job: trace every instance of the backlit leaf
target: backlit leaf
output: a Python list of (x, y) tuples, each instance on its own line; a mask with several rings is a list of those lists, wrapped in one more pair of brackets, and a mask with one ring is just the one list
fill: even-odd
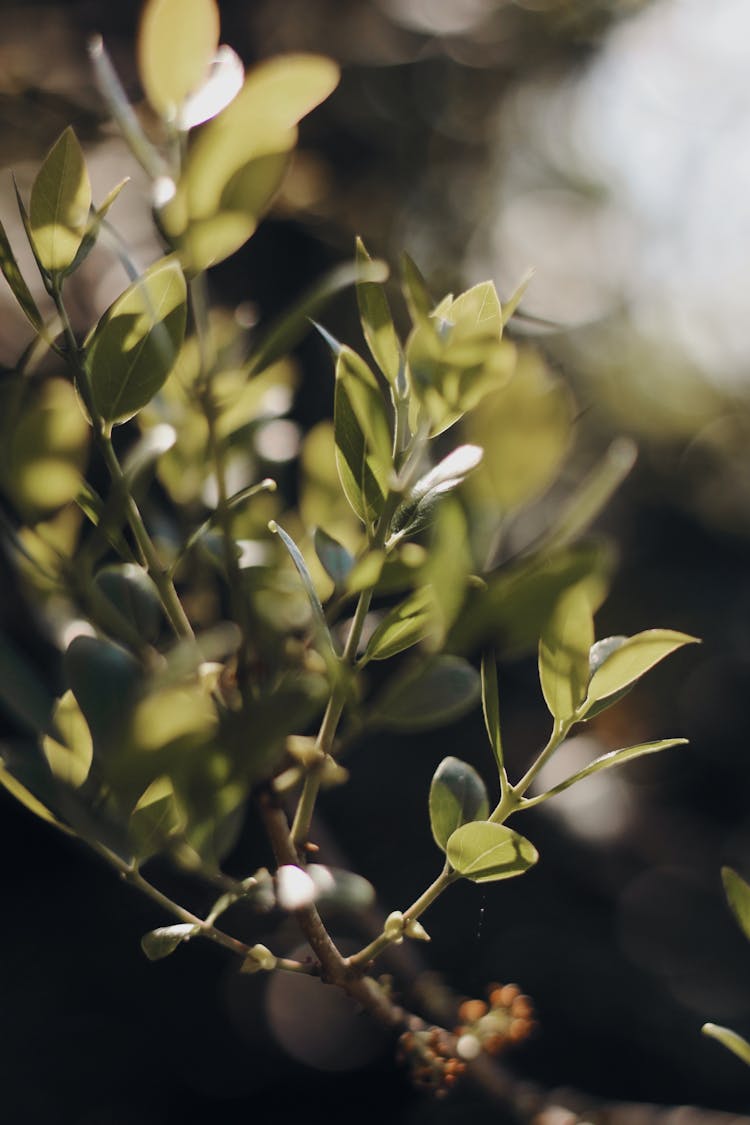
[(591, 763), (562, 782), (554, 786), (544, 794), (530, 800), (529, 804), (538, 803), (564, 791), (580, 781), (597, 772), (619, 766), (637, 758), (677, 746), (687, 744), (687, 739), (681, 738), (674, 738), (640, 744), (607, 753), (597, 758)]
[(750, 938), (750, 886), (733, 868), (725, 867), (722, 870), (722, 879), (728, 903), (746, 937)]
[[(363, 332), (372, 356), (383, 374), (391, 385), (395, 385), (402, 362), (401, 349), (386, 296), (382, 286), (365, 279), (367, 273), (363, 270), (364, 278), (357, 281), (357, 298)], [(370, 265), (371, 259), (359, 237), (356, 244), (357, 267), (366, 267)]]
[(589, 650), (594, 641), (594, 625), (589, 600), (585, 588), (577, 586), (562, 594), (542, 634), (539, 647), (539, 673), (544, 698), (554, 719), (564, 721), (572, 716), (586, 697), (589, 679)]
[(450, 838), (457, 829), (466, 823), (485, 820), (490, 810), (486, 789), (481, 778), (472, 766), (450, 755), (440, 763), (432, 779), (429, 795), (429, 809), (432, 834), (439, 848), (445, 851)]
[(530, 841), (503, 825), (487, 822), (476, 822), (463, 825), (452, 834), (447, 843), (447, 858), (455, 871), (475, 882), (481, 883), (495, 881), (520, 875), (536, 863), (539, 857), (537, 851)]
[(334, 429), (336, 444), (336, 463), (342, 487), (353, 509), (363, 522), (367, 523), (378, 517), (389, 486), (392, 469), (392, 440), (386, 405), (375, 378), (366, 363), (351, 349), (342, 346), (337, 360), (334, 408)]
[(51, 274), (64, 270), (74, 261), (87, 227), (92, 196), (88, 173), (82, 151), (72, 128), (67, 127), (48, 154), (32, 185), (29, 212), (29, 221), (35, 252), (43, 267)]
[(56, 703), (53, 713), (52, 720), (55, 737), (49, 734), (42, 737), (42, 749), (54, 777), (65, 784), (77, 789), (85, 782), (90, 770), (93, 753), (93, 744), (89, 728), (72, 691), (67, 691)]
[(367, 645), (364, 660), (384, 660), (415, 645), (425, 638), (434, 628), (434, 614), (432, 592), (429, 587), (423, 587), (412, 594), (387, 614), (374, 631)]
[(219, 42), (219, 10), (214, 0), (149, 0), (143, 11), (138, 38), (138, 64), (140, 79), (147, 97), (154, 109), (167, 119), (173, 119), (185, 99), (204, 82)]
[(105, 422), (114, 423), (126, 420), (147, 404), (164, 383), (174, 364), (183, 340), (186, 316), (186, 282), (177, 260), (166, 258), (154, 264), (116, 300), (104, 314), (86, 342), (86, 353), (94, 406)]
[(631, 685), (656, 664), (682, 646), (698, 642), (697, 638), (668, 629), (651, 629), (627, 638), (611, 652), (592, 675), (586, 699), (589, 705), (609, 697)]

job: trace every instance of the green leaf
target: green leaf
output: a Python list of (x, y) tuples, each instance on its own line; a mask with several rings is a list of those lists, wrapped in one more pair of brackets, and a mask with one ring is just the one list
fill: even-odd
[(273, 520), (267, 525), (272, 533), (278, 534), (287, 549), (301, 579), (311, 607), (319, 640), (323, 646), (325, 656), (335, 658), (336, 654), (333, 642), (323, 608), (303, 556), (300, 550), (285, 530)]
[(219, 9), (214, 0), (191, 0), (187, 4), (182, 0), (149, 0), (143, 11), (138, 38), (138, 67), (142, 86), (151, 105), (162, 117), (173, 121), (178, 109), (188, 96), (201, 85), (208, 75), (209, 66), (218, 46), (220, 25)]
[(504, 756), (501, 735), (499, 709), (498, 678), (494, 650), (488, 649), (482, 654), (481, 667), (481, 692), (483, 713), (486, 730), (501, 780), (505, 778)]
[(34, 329), (40, 334), (43, 330), (43, 320), (32, 295), (23, 277), (4, 228), (0, 222), (0, 268), (19, 306)]
[(438, 727), (455, 720), (472, 709), (479, 700), (479, 676), (471, 664), (463, 658), (451, 655), (440, 655), (410, 674), (396, 676), (376, 701), (367, 722), (384, 729), (411, 731)]
[(722, 872), (722, 879), (728, 903), (745, 936), (750, 940), (750, 885), (735, 871), (729, 867), (723, 867)]
[(89, 774), (93, 753), (93, 745), (89, 728), (72, 691), (67, 691), (57, 702), (53, 711), (52, 724), (55, 736), (48, 734), (43, 737), (41, 743), (43, 752), (54, 777), (65, 784), (77, 789), (82, 786)]
[(477, 822), (464, 825), (456, 830), (448, 840), (446, 850), (448, 860), (455, 871), (475, 882), (484, 883), (521, 875), (538, 861), (538, 853), (530, 841), (503, 825), (489, 822)]
[(96, 750), (108, 751), (119, 746), (130, 717), (134, 703), (141, 686), (142, 674), (140, 666), (134, 658), (121, 647), (109, 641), (94, 637), (80, 636), (72, 641), (64, 656), (63, 665), (68, 683), (85, 717), (92, 735)]
[(745, 1063), (750, 1065), (750, 1043), (737, 1033), (729, 1029), (713, 1023), (705, 1023), (702, 1028), (702, 1033), (708, 1037), (716, 1040), (733, 1053)]
[(457, 447), (416, 483), (407, 500), (400, 505), (395, 514), (392, 523), (393, 531), (412, 534), (428, 525), (432, 519), (440, 496), (455, 490), (463, 481), (481, 462), (484, 453), (480, 447), (468, 444)]
[(453, 301), (447, 318), (453, 323), (452, 341), (463, 338), (472, 339), (480, 334), (499, 338), (502, 333), (503, 321), (500, 304), (493, 281), (487, 281), (478, 284), (460, 295)]
[(180, 266), (173, 257), (156, 262), (110, 306), (86, 341), (86, 352), (94, 407), (106, 423), (124, 422), (148, 403), (165, 382), (174, 364), (183, 341), (186, 317), (186, 283)]
[(688, 740), (683, 738), (674, 738), (639, 744), (607, 753), (597, 758), (587, 766), (539, 796), (529, 799), (527, 807), (541, 802), (564, 791), (580, 781), (597, 772), (619, 766), (639, 757), (681, 745), (686, 745)]
[(592, 674), (586, 698), (586, 707), (609, 697), (633, 684), (655, 665), (673, 652), (686, 644), (699, 643), (698, 639), (686, 634), (666, 629), (651, 629), (627, 638), (610, 652)]
[(367, 268), (371, 263), (371, 259), (360, 238), (356, 239), (356, 253), (357, 265), (361, 275), (357, 282), (357, 298), (363, 332), (371, 353), (380, 370), (391, 385), (395, 386), (403, 360), (391, 313), (385, 293), (381, 285), (367, 280)]
[(440, 763), (432, 779), (429, 795), (429, 809), (432, 834), (439, 848), (445, 851), (451, 836), (461, 826), (474, 821), (485, 821), (489, 811), (488, 797), (484, 783), (472, 766), (450, 755)]
[(418, 320), (427, 317), (432, 309), (434, 303), (430, 295), (425, 281), (421, 273), (411, 257), (404, 252), (401, 259), (402, 273), (402, 284), (404, 295), (412, 320), (416, 324)]
[(68, 127), (62, 134), (45, 159), (32, 185), (29, 213), (29, 221), (35, 252), (43, 268), (50, 274), (56, 274), (66, 269), (75, 259), (87, 226), (91, 204), (91, 186), (83, 154), (73, 129)]
[(509, 299), (502, 307), (502, 323), (504, 327), (507, 324), (515, 312), (519, 305), (534, 274), (534, 270), (530, 269), (524, 275)]
[(336, 445), (336, 463), (342, 487), (352, 508), (364, 523), (369, 523), (379, 515), (389, 487), (393, 470), (391, 430), (386, 405), (376, 379), (365, 362), (349, 348), (342, 347), (337, 359), (334, 407), (334, 430)]
[(152, 782), (139, 799), (130, 817), (129, 828), (137, 856), (143, 860), (161, 851), (173, 836), (183, 833), (186, 826), (185, 816), (177, 800), (171, 778), (162, 776)]
[(279, 56), (263, 62), (248, 73), (242, 88), (230, 104), (201, 129), (189, 150), (185, 168), (173, 199), (159, 212), (163, 228), (181, 250), (186, 268), (195, 272), (223, 260), (251, 236), (280, 185), (288, 163), (288, 155), (297, 142), (297, 123), (331, 93), (338, 81), (339, 69), (331, 60), (316, 55), (297, 54)]
[(562, 722), (572, 717), (586, 697), (589, 680), (589, 652), (594, 640), (594, 624), (588, 596), (584, 586), (576, 586), (562, 594), (542, 634), (539, 646), (539, 674), (544, 698), (554, 719)]
[(355, 564), (355, 559), (345, 547), (321, 528), (316, 528), (314, 534), (314, 544), (316, 553), (322, 566), (337, 587), (344, 585)]
[(161, 630), (164, 618), (159, 594), (152, 580), (142, 567), (131, 563), (109, 565), (98, 572), (95, 578), (95, 586), (124, 620), (131, 625), (143, 642), (152, 643), (157, 639)]
[(423, 587), (409, 596), (401, 603), (388, 613), (371, 635), (362, 662), (373, 660), (385, 660), (419, 643), (433, 630), (435, 619), (432, 591), (430, 587)]
[(178, 924), (158, 928), (144, 935), (141, 941), (141, 946), (147, 958), (151, 961), (163, 959), (173, 953), (182, 942), (187, 941), (200, 932), (200, 925), (187, 923)]

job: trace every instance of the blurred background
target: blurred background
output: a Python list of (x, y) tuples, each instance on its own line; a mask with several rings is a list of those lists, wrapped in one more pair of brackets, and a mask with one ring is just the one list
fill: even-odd
[[(691, 745), (596, 778), (528, 816), (524, 829), (542, 852), (538, 869), (499, 888), (455, 887), (424, 920), (433, 936), (425, 961), (465, 996), (481, 995), (488, 981), (516, 981), (535, 998), (541, 1030), (511, 1061), (517, 1074), (550, 1088), (572, 1087), (608, 1101), (629, 1100), (749, 1112), (750, 1071), (698, 1032), (707, 1019), (750, 1033), (750, 951), (724, 904), (719, 871), (728, 862), (750, 878), (750, 343), (746, 266), (750, 236), (750, 10), (743, 0), (355, 0), (222, 0), (222, 36), (248, 63), (284, 50), (323, 50), (343, 64), (343, 84), (303, 126), (299, 155), (272, 216), (244, 249), (210, 276), (214, 298), (254, 323), (281, 310), (329, 265), (350, 258), (355, 233), (392, 264), (406, 248), (440, 294), (491, 277), (505, 299), (529, 267), (536, 270), (513, 333), (532, 338), (574, 389), (580, 409), (577, 461), (584, 465), (616, 434), (636, 439), (640, 461), (601, 523), (618, 546), (620, 562), (611, 596), (598, 617), (598, 636), (664, 625), (704, 638), (654, 672), (596, 728), (606, 746), (684, 734)], [(26, 1125), (171, 1125), (178, 1122), (291, 1121), (312, 1108), (330, 1121), (498, 1121), (497, 1113), (469, 1091), (441, 1106), (415, 1095), (382, 1040), (314, 993), (238, 976), (219, 951), (195, 945), (154, 967), (137, 947), (142, 932), (166, 921), (76, 846), (35, 820), (3, 792), (0, 963), (0, 1120)], [(101, 31), (130, 96), (139, 101), (133, 45), (140, 4), (73, 0), (66, 4), (0, 3), (0, 215), (25, 267), (9, 169), (24, 190), (52, 141), (72, 121), (88, 153), (96, 200), (126, 173), (134, 178), (111, 214), (141, 265), (156, 256), (145, 185), (105, 118), (87, 68), (86, 39)], [(386, 739), (363, 746), (349, 787), (327, 794), (321, 811), (348, 864), (376, 883), (386, 911), (406, 905), (436, 873), (425, 800), (430, 778), (442, 755), (457, 751), (491, 780), (479, 715), (436, 736)], [(547, 733), (533, 658), (501, 668), (501, 705), (510, 765), (520, 771)], [(325, 346), (310, 338), (298, 350), (304, 379), (292, 416), (299, 433), (331, 412), (332, 383)], [(81, 320), (115, 294), (122, 281), (93, 254), (86, 279), (74, 292)], [(2, 604), (2, 624), (34, 661), (50, 660), (17, 599)], [(4, 288), (0, 289), (0, 362), (11, 365), (28, 339)], [(324, 319), (339, 337), (357, 343), (354, 297), (339, 297)], [(248, 830), (230, 864), (241, 875), (269, 858)], [(581, 739), (568, 750), (572, 760), (590, 750)]]

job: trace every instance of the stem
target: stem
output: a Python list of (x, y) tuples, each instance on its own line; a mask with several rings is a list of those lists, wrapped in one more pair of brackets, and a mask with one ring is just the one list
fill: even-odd
[(546, 745), (537, 758), (518, 783), (512, 787), (512, 791), (517, 800), (522, 797), (540, 771), (560, 745), (576, 721), (577, 717), (573, 716), (565, 720), (555, 720), (552, 732)]
[[(302, 848), (307, 840), (313, 813), (319, 790), (326, 758), (332, 749), (338, 725), (346, 703), (345, 691), (339, 686), (335, 686), (329, 699), (316, 740), (316, 746), (321, 752), (321, 758), (311, 766), (307, 772), (291, 830), (291, 837), (296, 849)], [(372, 587), (362, 591), (355, 610), (341, 659), (342, 664), (350, 668), (355, 664), (357, 651), (374, 591)], [(386, 541), (392, 518), (401, 497), (401, 491), (391, 491), (387, 496), (372, 544), (373, 552), (382, 549)]]
[[(101, 844), (91, 842), (97, 853), (118, 871), (124, 881), (138, 890), (174, 917), (197, 928), (201, 936), (210, 940), (245, 960), (254, 958), (252, 947), (217, 928), (209, 921), (194, 914), (174, 901), (143, 877), (135, 864), (126, 862)], [(288, 971), (310, 973), (314, 971), (312, 966), (287, 958), (277, 958), (275, 967)]]
[(63, 301), (59, 284), (53, 284), (51, 288), (52, 296), (59, 314), (68, 348), (68, 362), (74, 369), (79, 392), (90, 417), (94, 434), (114, 486), (123, 496), (128, 522), (149, 574), (159, 593), (165, 611), (174, 631), (178, 637), (193, 639), (194, 633), (168, 573), (163, 566), (147, 530), (138, 506), (133, 497), (114, 449), (110, 433), (103, 420), (95, 409), (89, 383), (89, 374), (84, 362)]
[[(413, 904), (403, 914), (404, 929), (410, 921), (418, 919), (421, 915), (459, 876), (446, 862), (446, 866), (441, 873)], [(364, 968), (392, 943), (401, 940), (400, 936), (393, 937), (387, 936), (385, 930), (371, 942), (356, 953), (348, 958), (349, 967)]]

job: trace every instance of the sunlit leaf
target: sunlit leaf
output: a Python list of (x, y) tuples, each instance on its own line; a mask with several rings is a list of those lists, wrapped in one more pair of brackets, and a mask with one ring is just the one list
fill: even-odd
[(485, 334), (489, 337), (501, 336), (503, 324), (500, 304), (493, 281), (486, 281), (476, 285), (460, 295), (452, 303), (447, 317), (453, 324), (452, 337), (454, 341), (465, 338), (472, 339), (478, 334)]
[(539, 646), (539, 673), (544, 698), (554, 719), (564, 721), (572, 716), (586, 697), (589, 680), (589, 652), (594, 640), (594, 624), (588, 596), (584, 587), (578, 586), (563, 593), (542, 633)]
[(172, 258), (160, 260), (151, 267), (116, 300), (104, 314), (86, 342), (86, 354), (94, 406), (105, 422), (112, 423), (126, 420), (149, 402), (165, 381), (174, 364), (184, 336), (186, 313), (186, 284), (180, 265)]
[(729, 867), (723, 867), (722, 872), (722, 879), (728, 903), (746, 937), (750, 938), (750, 886), (736, 871)]
[(184, 832), (186, 825), (185, 817), (176, 797), (173, 784), (169, 777), (163, 776), (153, 781), (139, 799), (130, 817), (129, 829), (138, 857), (143, 860), (163, 849), (171, 837)]
[(434, 304), (424, 279), (421, 273), (411, 257), (404, 252), (401, 259), (403, 292), (414, 324), (420, 319), (428, 316)]
[(342, 346), (336, 365), (336, 383), (334, 405), (334, 428), (336, 444), (336, 462), (342, 487), (355, 513), (366, 523), (379, 516), (390, 482), (392, 467), (392, 438), (386, 405), (375, 378), (366, 363), (351, 349)]
[(415, 645), (425, 638), (434, 627), (434, 613), (432, 593), (430, 587), (423, 587), (412, 594), (387, 614), (374, 631), (368, 642), (363, 660), (384, 660)]
[(402, 362), (401, 349), (386, 296), (382, 286), (366, 279), (366, 269), (371, 263), (371, 259), (362, 241), (358, 237), (356, 247), (357, 267), (366, 267), (362, 272), (362, 279), (357, 281), (357, 298), (363, 332), (371, 353), (379, 368), (390, 384), (395, 385)]
[(488, 797), (484, 783), (472, 766), (450, 755), (440, 763), (432, 779), (429, 795), (430, 820), (433, 837), (439, 848), (445, 851), (450, 838), (457, 829), (466, 823), (485, 820), (489, 811)]
[(154, 109), (167, 119), (174, 119), (179, 108), (189, 95), (204, 82), (219, 42), (219, 10), (214, 0), (149, 0), (142, 13), (138, 39), (138, 64), (140, 79), (147, 97)]
[(479, 676), (471, 664), (463, 658), (451, 655), (440, 655), (410, 674), (398, 674), (377, 699), (368, 717), (369, 723), (385, 729), (402, 730), (423, 730), (444, 725), (457, 719), (475, 706), (479, 698)]
[(42, 331), (43, 321), (34, 299), (23, 277), (4, 228), (0, 222), (0, 268), (19, 306), (34, 329), (38, 332)]
[(163, 959), (173, 953), (181, 943), (188, 940), (200, 932), (200, 925), (187, 923), (179, 923), (179, 924), (158, 928), (146, 934), (141, 940), (141, 946), (147, 958), (152, 961)]
[(93, 744), (89, 728), (72, 691), (67, 691), (57, 702), (53, 712), (52, 721), (55, 737), (50, 734), (44, 736), (41, 743), (43, 752), (54, 777), (65, 784), (78, 789), (85, 781), (88, 776), (93, 756)]
[(674, 738), (640, 744), (607, 753), (597, 758), (588, 765), (536, 798), (531, 798), (529, 804), (538, 803), (564, 791), (580, 781), (597, 772), (619, 766), (637, 758), (681, 745), (686, 745), (688, 740), (683, 738)]
[(613, 695), (634, 683), (657, 663), (684, 645), (698, 642), (697, 638), (668, 629), (651, 629), (627, 638), (608, 655), (592, 675), (586, 699), (587, 704), (594, 704)]
[(475, 882), (481, 883), (495, 881), (521, 875), (538, 861), (538, 853), (530, 841), (503, 825), (486, 822), (467, 823), (454, 831), (447, 843), (447, 858), (455, 871)]
[(750, 1043), (737, 1033), (732, 1030), (713, 1023), (705, 1023), (702, 1028), (703, 1035), (716, 1040), (733, 1053), (745, 1063), (750, 1065)]
[(48, 154), (32, 185), (29, 212), (29, 222), (36, 254), (43, 267), (51, 274), (65, 270), (75, 259), (87, 226), (91, 201), (91, 186), (83, 154), (72, 128), (67, 127)]

